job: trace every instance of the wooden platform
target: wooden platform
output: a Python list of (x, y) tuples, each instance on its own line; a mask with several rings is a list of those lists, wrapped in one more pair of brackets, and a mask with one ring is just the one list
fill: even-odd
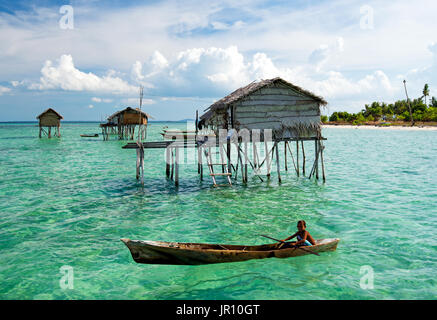
[[(168, 141), (155, 141), (153, 142), (143, 142), (142, 145), (144, 149), (151, 149), (160, 148), (164, 149), (168, 147), (170, 145), (172, 145), (172, 147), (183, 148), (194, 148), (198, 145), (193, 141), (182, 142)], [(136, 143), (127, 143), (126, 145), (121, 148), (126, 149), (135, 149), (139, 148), (138, 144)]]
[[(207, 142), (204, 140), (197, 141), (193, 139), (188, 139), (183, 141), (179, 140), (169, 140), (159, 141), (143, 142), (142, 144), (144, 149), (167, 148), (170, 144), (174, 147), (194, 148)], [(319, 139), (317, 138), (292, 138), (280, 140), (281, 141), (307, 141), (324, 140), (328, 139), (323, 137)], [(135, 142), (131, 142), (127, 144), (121, 148), (125, 149), (137, 149), (139, 145)], [(219, 142), (217, 138), (216, 146), (219, 146)], [(278, 141), (271, 141), (274, 142), (280, 142)], [(263, 142), (262, 140), (258, 142)]]
[[(279, 140), (260, 141), (255, 143), (250, 141), (246, 142), (241, 139), (238, 140), (222, 138), (220, 139), (197, 135), (195, 139), (179, 139), (145, 142), (132, 142), (128, 143), (121, 148), (126, 149), (136, 149), (137, 155), (137, 180), (141, 175), (141, 180), (143, 184), (144, 149), (166, 149), (165, 155), (166, 159), (166, 177), (175, 181), (175, 186), (179, 186), (179, 165), (180, 149), (186, 149), (191, 148), (197, 150), (197, 163), (200, 180), (203, 180), (203, 158), (206, 157), (206, 163), (209, 169), (209, 176), (212, 178), (214, 187), (219, 186), (216, 177), (226, 177), (227, 182), (226, 186), (232, 186), (231, 176), (236, 181), (238, 174), (238, 168), (240, 168), (243, 183), (248, 183), (248, 166), (252, 166), (253, 176), (257, 177), (263, 182), (260, 169), (265, 165), (267, 179), (270, 179), (273, 161), (276, 157), (277, 174), (279, 183), (282, 181), (281, 176), (281, 169), (279, 151), (279, 143), (284, 142), (284, 159), (285, 171), (288, 171), (287, 157), (290, 156), (297, 176), (306, 175), (306, 157), (304, 147), (304, 141), (314, 141), (315, 158), (310, 171), (308, 178), (315, 177), (318, 181), (319, 177), (319, 161), (321, 165), (323, 182), (325, 182), (325, 172), (323, 156), (323, 151), (325, 147), (321, 142), (328, 139), (321, 137), (313, 137), (283, 138)], [(231, 148), (236, 148), (238, 156), (233, 164), (231, 161)], [(215, 163), (211, 157), (211, 154), (220, 154), (220, 163)], [(259, 152), (261, 148), (265, 148), (265, 154), (264, 159), (259, 159)], [(222, 167), (222, 172), (214, 172), (214, 166), (218, 165)], [(292, 151), (291, 142), (296, 142), (295, 152)], [(300, 168), (300, 156), (302, 159), (302, 171)], [(250, 153), (254, 153), (252, 159), (248, 158)], [(248, 150), (252, 147), (252, 151)]]

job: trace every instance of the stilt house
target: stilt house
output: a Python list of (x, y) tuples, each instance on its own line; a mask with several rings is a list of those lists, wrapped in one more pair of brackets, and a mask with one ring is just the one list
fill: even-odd
[(320, 137), (321, 122), (320, 117), (320, 107), (327, 104), (324, 99), (310, 92), (277, 77), (272, 79), (257, 81), (238, 89), (227, 96), (212, 104), (200, 118), (199, 128), (207, 127), (215, 131), (219, 129), (229, 129), (233, 128), (239, 130), (245, 128), (249, 130), (256, 129), (272, 129), (273, 138), (278, 140), (294, 138)]
[(140, 133), (141, 140), (145, 139), (146, 133), (146, 129), (150, 115), (142, 111), (138, 108), (135, 109), (130, 107), (124, 109), (115, 113), (108, 118), (106, 123), (100, 125), (104, 139), (108, 140), (109, 133), (115, 133), (119, 135), (119, 139), (128, 139), (133, 140), (135, 133), (135, 127), (138, 126)]
[(64, 118), (57, 112), (53, 109), (51, 107), (44, 111), (44, 112), (37, 116), (37, 118), (39, 121), (39, 137), (41, 138), (43, 134), (47, 135), (48, 138), (51, 138), (52, 134), (51, 129), (55, 128), (54, 136), (60, 137), (60, 120)]

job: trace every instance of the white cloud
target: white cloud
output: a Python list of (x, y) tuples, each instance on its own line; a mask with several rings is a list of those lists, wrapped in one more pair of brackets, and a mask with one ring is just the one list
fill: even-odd
[(42, 76), (39, 83), (34, 83), (29, 86), (30, 89), (41, 90), (59, 89), (71, 91), (109, 92), (112, 93), (131, 93), (138, 90), (135, 86), (130, 85), (119, 77), (114, 76), (114, 71), (110, 70), (106, 76), (100, 77), (90, 72), (86, 73), (79, 70), (74, 65), (72, 56), (64, 54), (60, 58), (56, 66), (49, 60), (46, 61), (41, 71)]
[(308, 62), (315, 65), (319, 69), (323, 67), (323, 65), (327, 63), (329, 59), (337, 56), (344, 51), (344, 39), (341, 37), (337, 37), (335, 44), (330, 45), (324, 44), (321, 45), (311, 53), (308, 59)]
[(10, 82), (13, 87), (17, 87), (24, 84), (24, 81), (10, 81)]
[(136, 61), (133, 65), (132, 67), (131, 74), (133, 79), (139, 82), (143, 80), (144, 79), (144, 75), (142, 75), (142, 65), (140, 61)]
[[(432, 56), (432, 63), (424, 67), (411, 69), (405, 73), (397, 75), (396, 79), (399, 84), (403, 87), (403, 80), (407, 80), (407, 87), (410, 98), (420, 98), (423, 94), (423, 88), (426, 83), (429, 84), (430, 96), (437, 96), (437, 83), (436, 79), (437, 69), (437, 43), (431, 42), (427, 47)], [(404, 98), (405, 96), (401, 97)]]
[(7, 87), (1, 86), (0, 87), (0, 96), (4, 94), (5, 93), (7, 93), (11, 91), (11, 89)]
[[(170, 92), (177, 96), (183, 96), (210, 95), (222, 94), (223, 89), (230, 90), (245, 83), (250, 80), (248, 76), (247, 69), (249, 65), (245, 63), (243, 54), (239, 52), (236, 46), (231, 46), (225, 49), (216, 47), (202, 48), (193, 48), (184, 50), (180, 52), (170, 61), (159, 52), (155, 52), (142, 66), (143, 71), (143, 75), (147, 82), (152, 84), (150, 91), (160, 95), (166, 96)], [(136, 62), (131, 69), (138, 69)]]
[(94, 105), (91, 104), (87, 107), (91, 109), (94, 108)]
[[(160, 95), (163, 91), (171, 92), (176, 96), (192, 96), (199, 95), (206, 97), (221, 96), (230, 92), (257, 79), (265, 79), (279, 76), (293, 83), (324, 97), (337, 103), (342, 100), (349, 101), (354, 98), (359, 99), (370, 95), (374, 99), (381, 99), (390, 100), (396, 91), (387, 75), (381, 70), (377, 70), (355, 80), (349, 79), (339, 71), (325, 70), (318, 64), (312, 63), (297, 65), (290, 67), (282, 67), (274, 63), (272, 59), (265, 53), (258, 52), (246, 58), (235, 45), (227, 48), (194, 48), (185, 50), (177, 54), (175, 59), (168, 61), (159, 67), (155, 67), (153, 73), (144, 74), (145, 78), (156, 86), (148, 91)], [(339, 54), (344, 49), (342, 38), (338, 38), (336, 43), (331, 46), (327, 46), (326, 54), (322, 54), (323, 60), (330, 56)]]
[(105, 103), (109, 103), (113, 101), (113, 99), (101, 98), (97, 97), (93, 97), (92, 96), (91, 101), (99, 103), (103, 102)]
[[(139, 106), (139, 98), (125, 98), (127, 99), (122, 99), (122, 102), (130, 105)], [(143, 97), (142, 102), (143, 105), (148, 105), (156, 103), (155, 100), (151, 99), (144, 99)]]

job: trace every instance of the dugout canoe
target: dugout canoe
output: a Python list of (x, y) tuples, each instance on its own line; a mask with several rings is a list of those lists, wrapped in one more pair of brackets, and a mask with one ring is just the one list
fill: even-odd
[(150, 264), (185, 265), (195, 265), (220, 263), (246, 261), (252, 259), (260, 259), (276, 257), (281, 258), (295, 257), (310, 254), (308, 251), (317, 252), (335, 251), (340, 239), (336, 238), (330, 239), (322, 239), (316, 240), (316, 244), (312, 246), (305, 246), (304, 250), (297, 248), (279, 248), (279, 243), (258, 245), (254, 246), (195, 243), (166, 242), (162, 241), (147, 241), (124, 239), (120, 239), (128, 247), (135, 262), (139, 263)]
[(97, 137), (100, 135), (96, 134), (82, 134), (79, 136), (84, 137)]

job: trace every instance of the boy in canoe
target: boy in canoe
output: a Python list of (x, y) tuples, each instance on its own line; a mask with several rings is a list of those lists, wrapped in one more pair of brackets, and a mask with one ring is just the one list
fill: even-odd
[(315, 241), (308, 231), (306, 229), (306, 223), (304, 220), (300, 220), (297, 224), (298, 231), (294, 234), (287, 238), (282, 240), (284, 242), (294, 238), (294, 237), (298, 238), (296, 242), (292, 242), (289, 244), (293, 244), (295, 246), (308, 246), (315, 245)]

